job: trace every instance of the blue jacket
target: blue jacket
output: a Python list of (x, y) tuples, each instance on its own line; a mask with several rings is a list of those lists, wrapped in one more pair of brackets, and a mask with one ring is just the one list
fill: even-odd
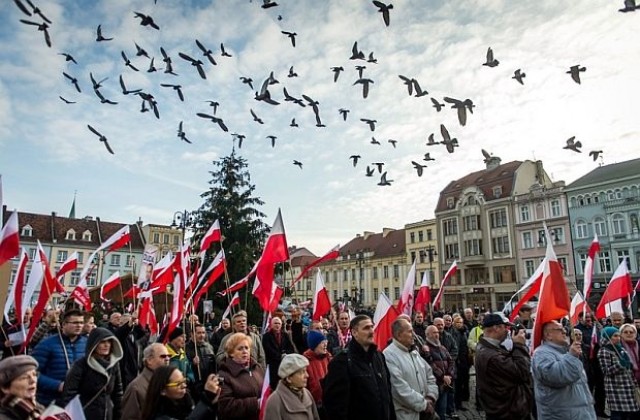
[[(56, 334), (46, 338), (37, 345), (34, 349), (32, 355), (37, 361), (39, 366), (39, 372), (37, 390), (37, 401), (47, 407), (53, 400), (62, 396), (62, 393), (58, 390), (60, 383), (64, 381), (70, 366), (77, 360), (83, 357), (85, 353), (87, 338), (83, 336), (79, 336), (73, 343), (64, 335), (60, 335)], [(68, 365), (62, 345), (63, 342), (64, 344), (68, 358)]]

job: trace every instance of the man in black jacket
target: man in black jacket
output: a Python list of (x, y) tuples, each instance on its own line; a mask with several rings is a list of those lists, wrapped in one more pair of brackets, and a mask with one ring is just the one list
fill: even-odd
[(367, 315), (358, 315), (352, 319), (349, 326), (352, 338), (344, 351), (335, 356), (329, 365), (328, 372), (323, 383), (323, 405), (326, 410), (328, 418), (339, 420), (359, 418), (370, 420), (392, 420), (396, 419), (391, 393), (390, 375), (386, 366), (384, 355), (378, 351), (374, 341), (373, 322)]

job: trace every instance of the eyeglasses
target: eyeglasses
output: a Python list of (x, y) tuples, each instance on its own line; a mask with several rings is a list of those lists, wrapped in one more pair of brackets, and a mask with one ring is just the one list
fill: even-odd
[(626, 330), (622, 332), (625, 334), (632, 334), (636, 333), (632, 330)]
[(161, 354), (163, 355), (159, 355), (157, 356), (163, 359), (170, 359), (171, 357), (170, 355), (166, 354)]
[(185, 378), (184, 380), (175, 382), (170, 382), (165, 385), (166, 387), (171, 388), (173, 387), (178, 388), (186, 388), (187, 384), (187, 380)]

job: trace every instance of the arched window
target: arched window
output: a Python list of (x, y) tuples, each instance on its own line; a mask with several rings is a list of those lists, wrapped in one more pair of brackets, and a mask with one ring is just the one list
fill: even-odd
[(604, 218), (599, 216), (595, 218), (594, 218), (593, 222), (594, 230), (595, 234), (596, 234), (601, 237), (607, 235), (606, 223)]
[(74, 230), (73, 229), (69, 229), (66, 233), (65, 238), (67, 240), (75, 240), (76, 238), (76, 234)]
[(612, 218), (612, 233), (615, 235), (621, 234), (625, 234), (627, 230), (626, 224), (626, 220), (623, 215), (619, 214), (615, 214)]
[(587, 223), (583, 220), (577, 220), (575, 224), (576, 238), (580, 239), (587, 238), (588, 236), (588, 232)]

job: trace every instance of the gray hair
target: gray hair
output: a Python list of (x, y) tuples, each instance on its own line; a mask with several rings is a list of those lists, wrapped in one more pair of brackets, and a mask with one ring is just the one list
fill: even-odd
[(143, 350), (143, 359), (146, 360), (153, 358), (156, 354), (156, 350), (159, 348), (163, 348), (166, 347), (162, 344), (160, 343), (153, 343), (149, 345)]
[(396, 338), (409, 327), (411, 326), (411, 323), (405, 318), (396, 318), (398, 319), (394, 320), (391, 327), (392, 331), (392, 335), (395, 339)]

